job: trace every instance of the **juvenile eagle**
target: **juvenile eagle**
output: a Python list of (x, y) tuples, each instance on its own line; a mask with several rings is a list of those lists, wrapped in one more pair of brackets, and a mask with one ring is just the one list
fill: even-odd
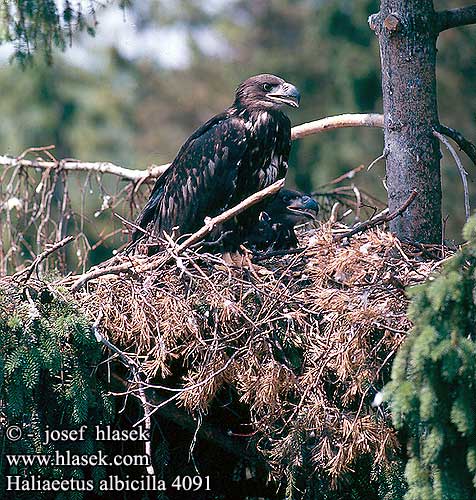
[(265, 205), (259, 217), (259, 223), (251, 229), (251, 232), (246, 236), (244, 244), (249, 249), (255, 251), (265, 251), (284, 250), (298, 247), (298, 241), (294, 229), (296, 225), (302, 224), (316, 219), (319, 210), (319, 206), (317, 202), (307, 194), (298, 191), (282, 188), (274, 199)]
[[(205, 217), (213, 217), (232, 207), (253, 193), (266, 187), (285, 176), (291, 144), (290, 121), (280, 109), (285, 105), (299, 107), (300, 95), (295, 86), (274, 75), (262, 74), (247, 79), (238, 86), (233, 104), (224, 112), (213, 117), (192, 134), (183, 145), (171, 165), (155, 184), (149, 200), (135, 223), (144, 230), (148, 228), (156, 237), (161, 238), (164, 232), (180, 236), (194, 232), (203, 226)], [(254, 206), (231, 221), (224, 228), (228, 235), (223, 242), (223, 251), (236, 251), (251, 227), (256, 224), (261, 210), (260, 206)], [(136, 228), (132, 236), (133, 242), (141, 238), (144, 233)]]

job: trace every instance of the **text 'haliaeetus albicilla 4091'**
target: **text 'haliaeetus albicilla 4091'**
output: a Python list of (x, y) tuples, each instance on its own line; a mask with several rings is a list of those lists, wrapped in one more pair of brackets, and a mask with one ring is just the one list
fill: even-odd
[[(300, 95), (295, 86), (274, 75), (263, 74), (246, 79), (237, 89), (234, 102), (226, 111), (213, 117), (196, 131), (184, 144), (166, 172), (157, 180), (149, 200), (137, 219), (136, 224), (161, 239), (165, 233), (177, 237), (194, 232), (204, 225), (205, 218), (215, 216), (232, 207), (250, 195), (268, 186), (285, 176), (291, 144), (290, 121), (280, 109), (285, 105), (299, 107)], [(258, 221), (261, 207), (256, 205), (227, 223), (223, 229), (227, 235), (223, 240), (222, 247), (224, 251), (236, 251), (244, 236)], [(132, 235), (133, 242), (139, 240), (144, 233), (137, 228)]]

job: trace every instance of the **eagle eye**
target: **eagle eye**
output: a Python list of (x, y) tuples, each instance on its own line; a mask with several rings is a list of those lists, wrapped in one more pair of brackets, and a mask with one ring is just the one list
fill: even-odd
[(269, 92), (273, 89), (273, 85), (269, 83), (264, 83), (263, 86), (264, 91)]

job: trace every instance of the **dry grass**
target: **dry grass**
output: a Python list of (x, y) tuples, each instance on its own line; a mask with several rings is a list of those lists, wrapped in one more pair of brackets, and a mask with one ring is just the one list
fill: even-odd
[(313, 466), (325, 471), (334, 479), (350, 469), (354, 459), (369, 452), (377, 462), (384, 463), (388, 454), (398, 446), (387, 411), (370, 407), (374, 396), (387, 380), (393, 357), (411, 325), (405, 314), (408, 302), (403, 288), (423, 282), (442, 261), (431, 259), (398, 242), (391, 234), (379, 229), (370, 230), (344, 243), (333, 243), (333, 235), (342, 228), (325, 224), (301, 235), (301, 243), (308, 246), (305, 252), (262, 261), (268, 272), (251, 273), (226, 267), (214, 256), (189, 252), (177, 260), (152, 271), (103, 276), (90, 282), (76, 295), (92, 318), (101, 317), (100, 327), (114, 343), (140, 364), (145, 387), (157, 384), (179, 390), (162, 392), (192, 413), (205, 412), (218, 391), (225, 386), (233, 387), (240, 401), (249, 408), (250, 421), (259, 439), (259, 446), (278, 476), (301, 464), (304, 456), (310, 457)]

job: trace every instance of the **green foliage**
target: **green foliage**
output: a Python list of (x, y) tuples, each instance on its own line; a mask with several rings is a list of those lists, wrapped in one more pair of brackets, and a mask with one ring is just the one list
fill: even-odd
[(84, 2), (73, 2), (69, 0), (65, 0), (59, 9), (56, 0), (4, 0), (0, 8), (0, 42), (13, 42), (15, 49), (14, 57), (23, 65), (31, 62), (35, 52), (41, 51), (50, 63), (52, 58), (52, 49), (56, 47), (64, 50), (68, 42), (71, 43), (73, 32), (85, 30), (94, 37), (96, 24), (96, 0), (89, 0), (87, 6), (87, 13), (83, 11)]
[(475, 238), (476, 216), (464, 228), (464, 237), (469, 240), (467, 245), (445, 265), (440, 275), (411, 291), (412, 301), (409, 314), (414, 324), (414, 328), (394, 361), (391, 381), (385, 389), (391, 403), (394, 425), (408, 435), (408, 451), (409, 459), (406, 465), (405, 476), (409, 486), (404, 500), (463, 500), (476, 498), (476, 336), (475, 332), (476, 310), (476, 243)]
[[(113, 413), (113, 405), (95, 371), (102, 357), (101, 347), (97, 342), (85, 317), (77, 311), (72, 302), (57, 298), (50, 298), (43, 303), (39, 300), (31, 300), (37, 295), (34, 289), (10, 288), (6, 291), (0, 290), (0, 420), (3, 428), (16, 425), (22, 429), (22, 438), (17, 441), (10, 441), (4, 437), (1, 458), (0, 491), (5, 492), (6, 474), (31, 476), (37, 474), (44, 478), (64, 479), (85, 477), (85, 473), (100, 476), (103, 472), (100, 467), (88, 471), (87, 467), (58, 467), (35, 464), (27, 467), (23, 465), (9, 466), (6, 459), (8, 454), (43, 454), (64, 453), (67, 449), (73, 454), (90, 454), (100, 450), (98, 444), (92, 437), (95, 425), (104, 424), (111, 420)], [(45, 443), (46, 430), (78, 430), (82, 425), (88, 426), (83, 440)], [(61, 495), (54, 498), (62, 499)], [(63, 498), (73, 498), (67, 495)]]

